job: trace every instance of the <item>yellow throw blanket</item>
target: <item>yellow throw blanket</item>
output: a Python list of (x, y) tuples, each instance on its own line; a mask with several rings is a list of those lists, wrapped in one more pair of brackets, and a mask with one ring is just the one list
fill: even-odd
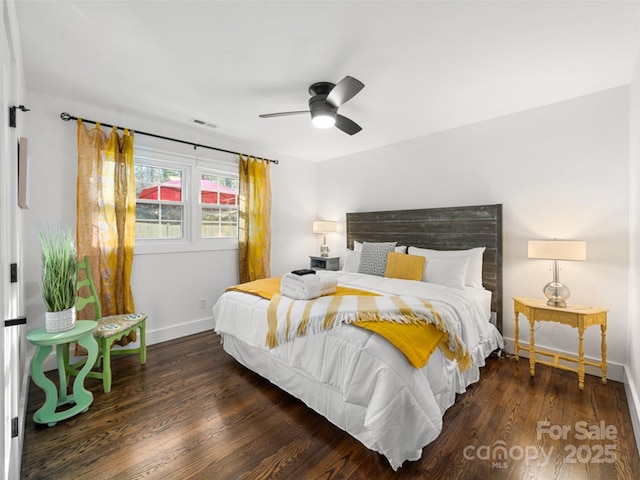
[(226, 291), (237, 291), (252, 294), (270, 300), (273, 296), (275, 294), (280, 292), (280, 285), (281, 277), (275, 277), (271, 278), (261, 279), (237, 285), (226, 288)]
[(414, 367), (421, 368), (426, 364), (431, 354), (439, 347), (445, 356), (450, 359), (457, 359), (461, 371), (467, 370), (471, 363), (469, 353), (461, 340), (455, 335), (451, 338), (439, 316), (429, 302), (414, 297), (392, 296), (380, 296), (374, 293), (353, 288), (338, 286), (335, 294), (307, 301), (290, 299), (279, 294), (279, 277), (264, 279), (230, 287), (227, 291), (238, 291), (253, 294), (269, 300), (268, 317), (269, 325), (267, 345), (271, 348), (294, 337), (329, 329), (339, 323), (348, 323), (374, 332), (382, 336), (402, 352)]

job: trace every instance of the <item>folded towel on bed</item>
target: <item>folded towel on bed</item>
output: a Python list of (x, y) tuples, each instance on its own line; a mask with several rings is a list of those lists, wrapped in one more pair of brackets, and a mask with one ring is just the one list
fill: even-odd
[(308, 300), (322, 296), (336, 293), (337, 280), (335, 277), (322, 275), (296, 275), (291, 273), (287, 273), (282, 276), (280, 284), (280, 290), (283, 296), (298, 300)]
[[(251, 294), (270, 300), (276, 295), (281, 295), (280, 289), (281, 277), (271, 277), (273, 278), (260, 279), (229, 287), (225, 291), (237, 291)], [(378, 295), (380, 294), (337, 285), (335, 295)]]

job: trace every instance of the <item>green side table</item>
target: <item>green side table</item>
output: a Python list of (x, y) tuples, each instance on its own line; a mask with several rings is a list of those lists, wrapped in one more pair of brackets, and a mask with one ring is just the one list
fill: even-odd
[[(46, 397), (44, 405), (34, 413), (33, 419), (37, 423), (46, 424), (50, 427), (55, 426), (58, 421), (67, 419), (77, 414), (86, 412), (93, 400), (93, 394), (84, 388), (84, 379), (95, 363), (98, 353), (98, 345), (93, 336), (93, 332), (97, 325), (96, 321), (81, 320), (76, 322), (73, 328), (66, 331), (54, 333), (48, 333), (44, 327), (32, 330), (26, 334), (26, 339), (36, 346), (36, 351), (31, 363), (31, 375), (35, 383), (45, 391)], [(68, 343), (76, 342), (87, 350), (88, 354), (86, 363), (78, 375), (73, 385), (73, 394), (67, 395), (67, 377), (64, 363), (65, 349), (68, 353)], [(60, 388), (58, 393), (55, 384), (44, 375), (43, 363), (55, 344), (56, 350)], [(70, 408), (57, 412), (57, 408), (69, 404), (76, 404)]]

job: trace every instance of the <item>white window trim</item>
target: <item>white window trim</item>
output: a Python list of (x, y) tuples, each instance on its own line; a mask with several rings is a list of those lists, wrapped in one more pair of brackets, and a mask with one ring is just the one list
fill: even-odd
[[(135, 239), (134, 255), (194, 252), (205, 251), (238, 250), (238, 238), (200, 238), (202, 206), (199, 200), (195, 201), (190, 198), (184, 202), (183, 239)], [(191, 186), (199, 184), (199, 180), (202, 173), (226, 176), (238, 176), (238, 164), (213, 158), (202, 158), (145, 147), (136, 146), (134, 156), (134, 163), (147, 164), (155, 166), (180, 169), (184, 172), (183, 181), (187, 192), (193, 196)]]

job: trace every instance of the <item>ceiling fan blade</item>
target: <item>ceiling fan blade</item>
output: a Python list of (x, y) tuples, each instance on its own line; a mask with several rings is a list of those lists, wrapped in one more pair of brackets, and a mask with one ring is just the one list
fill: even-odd
[(284, 112), (265, 114), (257, 115), (261, 118), (268, 118), (284, 116), (303, 114), (307, 114), (310, 113), (308, 109), (304, 111), (298, 111)]
[(340, 106), (349, 100), (364, 88), (364, 84), (358, 80), (349, 76), (347, 76), (342, 80), (331, 90), (326, 99), (326, 102), (336, 107)]
[(354, 135), (363, 129), (356, 123), (343, 115), (337, 114), (336, 117), (336, 121), (335, 125), (337, 128), (350, 135)]

